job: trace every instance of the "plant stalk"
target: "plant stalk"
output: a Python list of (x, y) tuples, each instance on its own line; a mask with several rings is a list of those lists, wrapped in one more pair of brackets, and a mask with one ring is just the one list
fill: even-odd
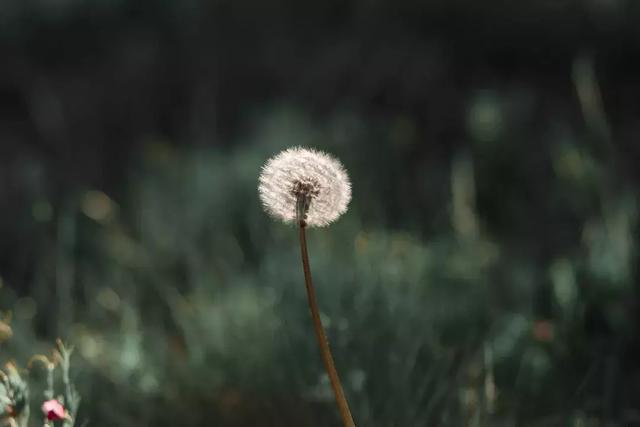
[(299, 220), (299, 233), (302, 261), (306, 288), (309, 306), (313, 322), (316, 337), (320, 348), (321, 356), (333, 390), (343, 423), (345, 427), (355, 427), (353, 419), (337, 372), (324, 329), (321, 322), (316, 295), (312, 280), (308, 254), (305, 229), (306, 225), (304, 220)]

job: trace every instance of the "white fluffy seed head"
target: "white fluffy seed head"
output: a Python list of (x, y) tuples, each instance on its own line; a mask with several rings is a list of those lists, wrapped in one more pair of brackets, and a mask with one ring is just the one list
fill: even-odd
[(259, 180), (259, 195), (265, 210), (272, 216), (280, 219), (287, 223), (295, 222), (297, 218), (298, 199), (302, 196), (306, 199), (305, 214), (305, 222), (308, 227), (321, 227), (330, 224), (342, 215), (346, 210), (351, 197), (351, 185), (345, 169), (337, 159), (323, 152), (311, 149), (295, 147), (288, 149), (269, 159), (263, 167)]

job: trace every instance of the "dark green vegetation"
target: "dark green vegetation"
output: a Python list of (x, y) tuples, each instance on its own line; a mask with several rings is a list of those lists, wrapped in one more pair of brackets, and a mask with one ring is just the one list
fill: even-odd
[(354, 199), (346, 215), (325, 231), (309, 230), (310, 255), (321, 309), (354, 417), (359, 426), (625, 426), (640, 423), (640, 361), (638, 238), (640, 53), (639, 5), (631, 1), (502, 2), (432, 1), (421, 7), (411, 2), (317, 2), (313, 4), (199, 1), (32, 1), (4, 0), (0, 10), (0, 311), (12, 311), (13, 338), (0, 345), (0, 359), (26, 364), (32, 354), (47, 352), (58, 335), (75, 346), (71, 372), (82, 398), (79, 417), (91, 426), (336, 426), (337, 417), (314, 340), (299, 263), (296, 230), (269, 219), (259, 205), (256, 187), (260, 167), (267, 158), (290, 145), (310, 145), (337, 155), (351, 173)]

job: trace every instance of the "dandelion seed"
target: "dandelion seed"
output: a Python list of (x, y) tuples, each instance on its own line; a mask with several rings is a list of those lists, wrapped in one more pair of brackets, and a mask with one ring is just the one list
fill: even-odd
[(320, 227), (328, 225), (340, 217), (346, 210), (351, 197), (351, 185), (347, 174), (341, 163), (333, 157), (323, 152), (311, 149), (301, 148), (291, 148), (284, 151), (267, 161), (259, 178), (259, 195), (265, 210), (271, 215), (282, 220), (287, 223), (293, 222), (300, 218), (308, 227)]

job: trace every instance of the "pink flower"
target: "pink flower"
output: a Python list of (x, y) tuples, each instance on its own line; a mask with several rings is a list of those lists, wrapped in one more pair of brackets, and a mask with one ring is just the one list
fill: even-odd
[(64, 419), (68, 416), (64, 407), (58, 400), (52, 399), (51, 400), (45, 401), (42, 405), (42, 411), (46, 416), (48, 420), (56, 421)]

